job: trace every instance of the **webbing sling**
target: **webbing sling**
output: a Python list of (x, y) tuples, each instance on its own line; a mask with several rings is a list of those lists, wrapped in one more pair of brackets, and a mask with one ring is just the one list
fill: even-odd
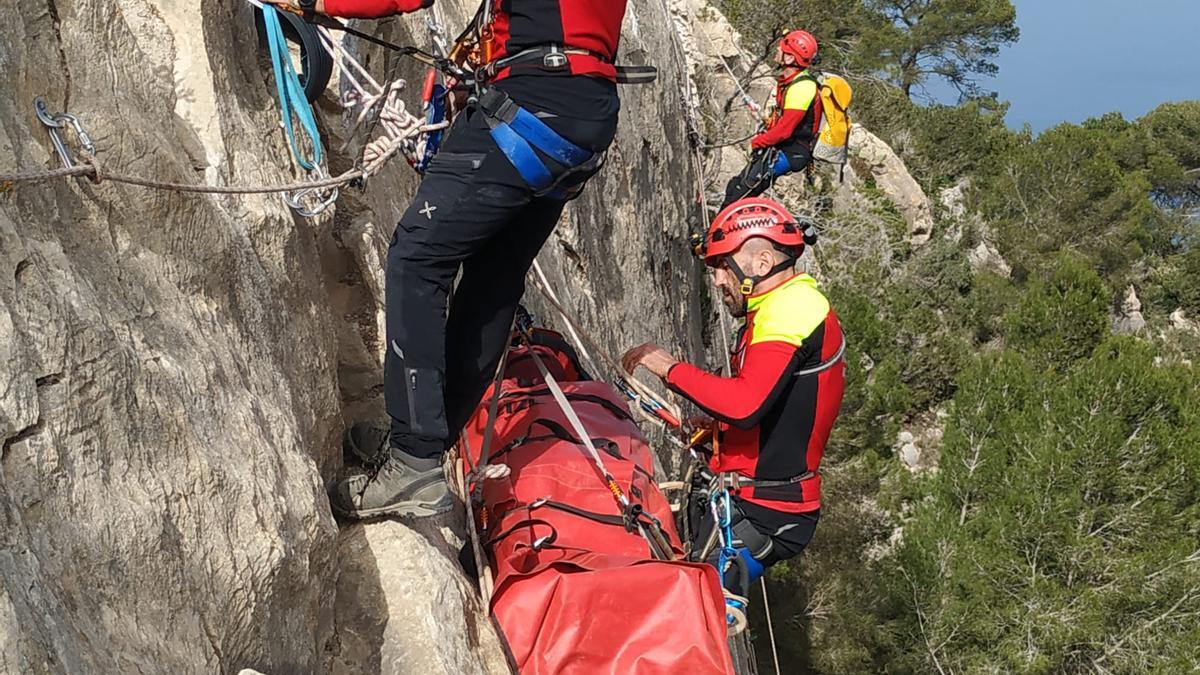
[[(314, 171), (322, 162), (322, 152), (320, 134), (312, 108), (307, 99), (291, 58), (277, 10), (270, 5), (261, 7), (268, 42), (283, 124), (290, 147), (297, 162), (305, 171)], [(312, 146), (312, 156), (306, 156), (297, 140), (293, 127), (294, 122), (298, 124)]]
[[(530, 349), (533, 361), (556, 402), (573, 429), (579, 437), (606, 485), (612, 493), (624, 517), (636, 525), (637, 532), (646, 540), (652, 554), (656, 558), (662, 560), (671, 560), (673, 556), (670, 545), (657, 522), (648, 527), (642, 522), (641, 517), (644, 513), (641, 504), (632, 504), (605, 465), (584, 426), (559, 385), (536, 353)], [(528, 346), (530, 346), (528, 337), (522, 334)]]
[[(515, 72), (519, 69), (541, 72), (562, 73), (571, 73), (570, 55), (586, 55), (609, 65), (612, 61), (601, 54), (585, 49), (555, 44), (547, 44), (529, 48), (517, 53), (489, 63), (482, 67), (479, 73), (485, 79), (490, 79), (498, 72), (505, 69)], [(653, 83), (657, 78), (657, 69), (653, 66), (626, 66), (613, 64), (616, 84), (628, 84), (632, 85)]]
[[(477, 106), (483, 112), (493, 139), (507, 158), (537, 195), (551, 194), (558, 183), (569, 174), (598, 167), (603, 155), (583, 149), (561, 136), (532, 113), (516, 104), (504, 92), (489, 87), (478, 99)], [(538, 155), (538, 150), (564, 168), (556, 178)], [(552, 196), (566, 196), (560, 190)]]

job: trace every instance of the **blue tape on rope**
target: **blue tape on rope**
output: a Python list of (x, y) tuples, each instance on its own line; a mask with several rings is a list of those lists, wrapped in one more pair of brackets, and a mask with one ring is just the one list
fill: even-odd
[[(426, 123), (431, 125), (443, 122), (446, 118), (446, 88), (440, 84), (435, 83), (426, 119)], [(445, 130), (443, 129), (427, 133), (425, 150), (421, 158), (413, 165), (417, 172), (423, 173), (439, 150)]]
[[(314, 171), (321, 162), (322, 156), (320, 136), (313, 111), (306, 97), (290, 55), (277, 10), (265, 4), (262, 9), (283, 123), (292, 152), (300, 166), (307, 171)], [(299, 147), (294, 129), (293, 119), (297, 122), (313, 147), (312, 157), (306, 157)]]

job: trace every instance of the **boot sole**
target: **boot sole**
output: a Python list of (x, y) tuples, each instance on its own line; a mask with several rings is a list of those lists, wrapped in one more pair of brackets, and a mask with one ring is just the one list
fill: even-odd
[(433, 503), (403, 503), (370, 509), (348, 512), (331, 505), (334, 512), (343, 517), (356, 520), (385, 517), (430, 517), (450, 512), (454, 507), (454, 500), (447, 495), (446, 499)]

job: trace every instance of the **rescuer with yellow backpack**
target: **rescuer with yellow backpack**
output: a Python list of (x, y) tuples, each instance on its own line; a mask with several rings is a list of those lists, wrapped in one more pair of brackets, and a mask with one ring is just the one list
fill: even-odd
[(852, 96), (851, 88), (844, 78), (834, 75), (816, 75), (810, 69), (817, 59), (818, 43), (813, 35), (802, 29), (786, 33), (777, 47), (776, 62), (783, 69), (776, 82), (771, 113), (765, 121), (765, 129), (751, 139), (751, 159), (749, 165), (727, 183), (724, 207), (742, 198), (760, 196), (779, 176), (805, 170), (814, 158), (841, 165), (846, 161), (850, 122), (847, 112)]

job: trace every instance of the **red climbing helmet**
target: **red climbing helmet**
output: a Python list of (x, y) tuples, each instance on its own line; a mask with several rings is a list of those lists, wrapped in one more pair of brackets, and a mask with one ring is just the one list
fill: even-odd
[(778, 248), (793, 250), (798, 258), (806, 244), (803, 229), (780, 203), (767, 198), (754, 197), (737, 200), (723, 209), (715, 218), (704, 241), (703, 252), (705, 263), (714, 267), (725, 257), (733, 254), (748, 240), (755, 237), (763, 237), (774, 243)]
[(786, 34), (782, 39), (780, 45), (783, 52), (792, 56), (800, 66), (805, 67), (811, 65), (818, 51), (818, 44), (816, 38), (809, 32), (802, 30), (795, 30)]

